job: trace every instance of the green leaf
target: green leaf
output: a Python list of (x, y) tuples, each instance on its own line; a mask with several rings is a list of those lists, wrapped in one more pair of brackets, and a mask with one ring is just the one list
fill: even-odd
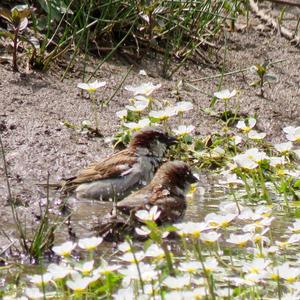
[(0, 8), (0, 16), (8, 21), (8, 22), (12, 23), (11, 12), (9, 10), (2, 8)]
[(300, 179), (296, 180), (296, 181), (293, 186), (295, 188), (300, 188)]
[(214, 107), (216, 102), (217, 102), (218, 98), (217, 97), (213, 97), (210, 102), (210, 106), (208, 107), (213, 108)]
[(297, 208), (294, 213), (294, 217), (296, 218), (300, 218), (300, 208)]

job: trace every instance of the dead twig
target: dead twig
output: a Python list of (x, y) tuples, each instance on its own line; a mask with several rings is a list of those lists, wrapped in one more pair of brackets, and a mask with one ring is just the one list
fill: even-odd
[(267, 1), (278, 4), (286, 5), (291, 6), (300, 7), (300, 3), (299, 0), (265, 0)]
[[(285, 27), (281, 25), (280, 28), (278, 22), (272, 17), (259, 8), (257, 3), (253, 0), (249, 0), (249, 4), (252, 11), (255, 14), (262, 20), (268, 24), (269, 24), (275, 29), (279, 31), (281, 35), (289, 40), (298, 47), (300, 44), (300, 36), (296, 35), (288, 29)], [(275, 0), (270, 0), (273, 1)]]

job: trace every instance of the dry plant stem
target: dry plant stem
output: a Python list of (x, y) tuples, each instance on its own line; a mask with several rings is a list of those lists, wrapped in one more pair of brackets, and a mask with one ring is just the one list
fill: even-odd
[(275, 3), (285, 5), (300, 7), (300, 3), (299, 0), (265, 0), (273, 3)]
[(132, 253), (134, 260), (135, 265), (136, 265), (139, 277), (140, 285), (141, 283), (141, 288), (144, 294), (144, 283), (142, 279), (141, 271), (139, 265), (139, 263), (136, 257), (133, 247), (131, 240), (128, 238), (126, 238), (127, 243), (130, 245), (130, 252)]
[(99, 133), (99, 122), (97, 110), (98, 110), (96, 97), (91, 93), (89, 93), (92, 101), (92, 109), (94, 116), (95, 125), (95, 129), (96, 133)]
[(126, 39), (129, 35), (133, 29), (138, 18), (138, 17), (133, 21), (132, 25), (126, 34), (120, 41), (113, 49), (96, 67), (93, 73), (88, 77), (87, 81), (91, 80), (92, 76), (93, 78), (97, 72), (104, 63), (109, 59), (110, 59), (113, 54)]
[(279, 28), (277, 20), (276, 20), (272, 17), (264, 12), (263, 10), (259, 9), (257, 2), (256, 2), (253, 0), (249, 0), (250, 9), (252, 10), (254, 14), (255, 14), (261, 19), (265, 22), (269, 24), (275, 29), (279, 31), (282, 36), (293, 42), (298, 46), (300, 45), (300, 36), (295, 36), (290, 30), (283, 26), (279, 26), (281, 27)]
[[(250, 71), (251, 66), (246, 68), (233, 71), (221, 74), (214, 75), (200, 78), (198, 79), (190, 80), (186, 82), (192, 83), (200, 81), (213, 79), (225, 76), (234, 75), (236, 74), (245, 72)], [(279, 60), (272, 62), (270, 62), (269, 66), (276, 64), (286, 61), (288, 60), (286, 59), (281, 59), (283, 60)], [(193, 87), (192, 85), (191, 87)]]
[(13, 71), (16, 72), (18, 71), (17, 60), (17, 54), (18, 42), (18, 38), (19, 28), (16, 28), (15, 32), (14, 32), (13, 49)]
[(111, 101), (120, 89), (124, 83), (131, 71), (133, 67), (133, 65), (131, 65), (128, 71), (125, 75), (124, 77), (114, 92), (108, 100), (103, 103), (102, 107), (105, 106), (107, 106)]
[(7, 163), (5, 158), (5, 154), (4, 147), (1, 135), (0, 134), (0, 139), (1, 151), (3, 159), (3, 161), (5, 176), (7, 185), (8, 195), (8, 201), (11, 207), (13, 217), (15, 225), (17, 226), (18, 232), (20, 235), (20, 243), (22, 246), (26, 251), (28, 254), (28, 246), (26, 242), (26, 236), (24, 231), (22, 227), (15, 208), (15, 203), (13, 202), (10, 184), (9, 182), (8, 175)]

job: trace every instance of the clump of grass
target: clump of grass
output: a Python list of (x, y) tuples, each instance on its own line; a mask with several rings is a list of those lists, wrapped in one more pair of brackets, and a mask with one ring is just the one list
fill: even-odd
[[(188, 1), (169, 1), (139, 2), (120, 0), (102, 3), (91, 1), (81, 1), (69, 0), (65, 1), (53, 0), (49, 1), (39, 0), (36, 4), (36, 10), (32, 15), (32, 28), (34, 32), (29, 31), (28, 36), (38, 36), (40, 46), (32, 64), (38, 68), (47, 69), (52, 62), (67, 53), (71, 53), (67, 69), (69, 69), (80, 52), (87, 54), (99, 54), (106, 59), (117, 52), (131, 63), (142, 58), (149, 50), (163, 55), (164, 59), (162, 70), (162, 75), (169, 78), (181, 67), (186, 60), (199, 54), (199, 58), (203, 57), (200, 47), (210, 47), (211, 42), (220, 30), (225, 19), (235, 17), (238, 5), (233, 6), (229, 9), (222, 0)], [(171, 69), (170, 61), (175, 58), (179, 63)]]
[[(17, 231), (18, 235), (18, 239), (21, 249), (19, 249), (23, 257), (29, 258), (30, 261), (38, 262), (41, 257), (44, 256), (45, 252), (49, 251), (53, 245), (54, 237), (54, 233), (61, 223), (53, 218), (50, 218), (49, 206), (50, 202), (49, 197), (49, 174), (48, 177), (47, 200), (45, 208), (43, 210), (40, 203), (40, 212), (39, 221), (38, 225), (30, 230), (28, 230), (26, 222), (21, 220), (19, 214), (17, 204), (13, 196), (9, 180), (9, 176), (6, 159), (5, 158), (5, 152), (3, 142), (0, 134), (0, 139), (1, 153), (3, 161), (4, 169), (7, 187), (8, 195), (8, 203), (11, 209), (13, 218)], [(11, 244), (14, 246), (15, 242)], [(29, 232), (32, 231), (32, 234)]]

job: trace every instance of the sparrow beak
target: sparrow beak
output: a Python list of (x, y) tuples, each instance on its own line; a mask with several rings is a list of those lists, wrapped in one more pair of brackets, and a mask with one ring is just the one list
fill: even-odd
[(178, 143), (178, 139), (177, 141), (176, 137), (170, 136), (169, 135), (166, 139), (166, 144), (169, 146), (173, 145)]
[(198, 174), (193, 173), (192, 172), (188, 178), (188, 181), (191, 183), (195, 183), (199, 181), (199, 177)]

